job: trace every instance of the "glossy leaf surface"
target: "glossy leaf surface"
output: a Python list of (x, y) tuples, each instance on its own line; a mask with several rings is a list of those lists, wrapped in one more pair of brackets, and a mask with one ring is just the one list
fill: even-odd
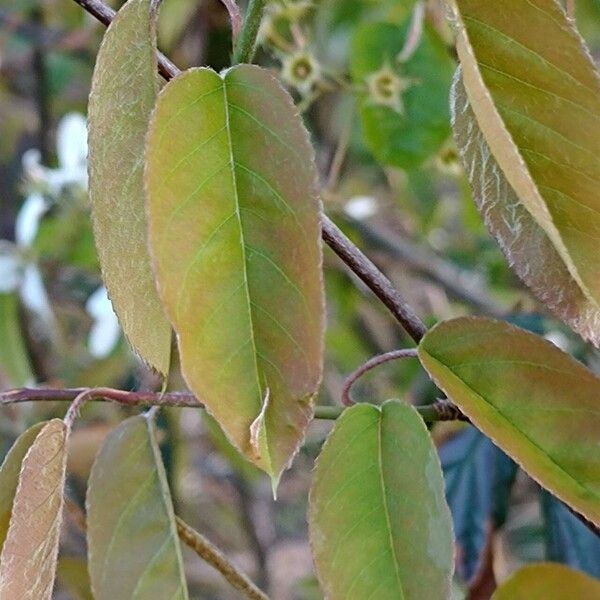
[(426, 26), (418, 45), (408, 60), (401, 62), (397, 61), (405, 46), (410, 26), (410, 18), (402, 27), (391, 23), (364, 24), (356, 31), (352, 46), (352, 72), (355, 83), (366, 89), (361, 96), (360, 113), (365, 139), (371, 151), (381, 163), (406, 168), (414, 168), (435, 153), (450, 135), (448, 107), (448, 94), (454, 65), (443, 43), (434, 30)]
[(51, 420), (41, 429), (24, 457), (14, 500), (9, 527), (0, 558), (0, 598), (34, 598), (38, 600), (51, 600), (56, 570), (62, 512), (66, 467), (66, 442), (68, 431), (62, 419)]
[(475, 201), (488, 229), (497, 240), (511, 267), (536, 296), (542, 302), (583, 337), (596, 345), (600, 345), (600, 309), (584, 292), (574, 279), (548, 236), (522, 203), (497, 163), (479, 127), (464, 87), (460, 68), (456, 74), (451, 93), (452, 123), (455, 137), (467, 175), (473, 191)]
[(600, 582), (580, 572), (556, 563), (539, 563), (526, 566), (519, 570), (497, 589), (493, 595), (491, 600), (560, 600), (591, 599), (600, 597)]
[(106, 33), (98, 55), (93, 78), (88, 111), (89, 127), (89, 181), (95, 237), (104, 280), (114, 308), (126, 336), (137, 353), (152, 367), (164, 375), (168, 372), (171, 337), (171, 328), (163, 312), (156, 290), (147, 248), (147, 230), (144, 203), (143, 162), (145, 136), (158, 89), (154, 28), (150, 11), (151, 0), (130, 0), (121, 9)]
[(511, 487), (517, 470), (515, 463), (477, 429), (469, 427), (440, 446), (439, 451), (446, 489), (446, 498), (452, 513), (457, 551), (457, 572), (465, 582), (471, 581), (481, 566), (483, 552), (490, 533), (502, 524), (506, 515)]
[(562, 563), (600, 579), (600, 537), (575, 516), (565, 505), (547, 492), (542, 489), (540, 498), (545, 528), (545, 536), (546, 558), (551, 561)]
[(89, 480), (87, 498), (89, 568), (94, 598), (98, 600), (187, 600), (188, 596), (172, 503), (163, 464), (155, 437), (155, 427), (150, 417), (141, 415), (125, 420), (108, 436), (94, 464)]
[(190, 388), (201, 398), (235, 446), (276, 479), (298, 449), (313, 412), (313, 400), (321, 378), (324, 311), (321, 273), (320, 212), (313, 155), (305, 129), (288, 95), (266, 70), (244, 64), (229, 70), (222, 76), (209, 69), (193, 69), (172, 80), (160, 94), (149, 135), (146, 167), (151, 246), (161, 298), (177, 333), (183, 373)]
[(309, 520), (311, 544), (318, 574), (326, 596), (331, 600), (362, 600), (375, 597), (380, 600), (419, 599), (444, 600), (449, 597), (452, 571), (453, 548), (450, 513), (444, 498), (443, 482), (437, 454), (423, 421), (413, 407), (391, 400), (380, 407), (368, 404), (359, 404), (345, 411), (338, 421), (323, 448), (316, 465), (310, 496)]
[(597, 451), (600, 428), (600, 379), (584, 366), (544, 339), (506, 323), (482, 318), (459, 318), (439, 324), (428, 332), (419, 346), (419, 358), (436, 383), (463, 411), (477, 427), (520, 464), (536, 480), (593, 522), (600, 523), (600, 455)]
[[(466, 91), (477, 122), (495, 160), (523, 206), (548, 239), (582, 294), (597, 308), (600, 304), (600, 264), (596, 258), (600, 236), (600, 195), (597, 190), (600, 177), (600, 80), (587, 50), (559, 3), (554, 0), (513, 0), (503, 3), (501, 10), (493, 3), (476, 0), (456, 0), (457, 46)], [(503, 197), (507, 191), (500, 185), (500, 192)], [(557, 296), (550, 290), (545, 291), (551, 296)], [(537, 262), (532, 268), (539, 269)]]
[(33, 426), (19, 436), (7, 454), (0, 468), (0, 550), (1, 552), (8, 531), (14, 498), (18, 484), (23, 459), (37, 436), (44, 423), (40, 423)]

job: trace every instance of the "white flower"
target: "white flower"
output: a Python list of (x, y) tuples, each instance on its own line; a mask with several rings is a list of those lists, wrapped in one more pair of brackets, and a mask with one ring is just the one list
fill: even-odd
[(113, 310), (112, 306), (105, 287), (101, 286), (94, 292), (89, 297), (86, 304), (86, 310), (94, 320), (88, 339), (88, 350), (93, 357), (99, 359), (106, 358), (114, 349), (120, 337), (120, 328), (117, 317)]
[(364, 220), (373, 216), (377, 211), (377, 202), (375, 198), (368, 196), (357, 196), (350, 199), (345, 205), (344, 210), (347, 215), (357, 220)]
[(46, 213), (49, 207), (47, 202), (40, 193), (32, 192), (25, 200), (16, 218), (15, 227), (15, 239), (18, 245), (27, 247), (31, 246), (37, 234), (42, 216)]

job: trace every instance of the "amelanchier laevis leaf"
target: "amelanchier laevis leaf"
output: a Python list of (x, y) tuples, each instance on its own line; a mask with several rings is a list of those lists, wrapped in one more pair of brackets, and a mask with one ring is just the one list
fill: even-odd
[(597, 450), (600, 437), (600, 379), (588, 369), (552, 344), (537, 336), (504, 322), (489, 319), (464, 317), (441, 323), (429, 331), (420, 343), (418, 352), (422, 364), (440, 388), (454, 401), (476, 426), (517, 462), (544, 487), (596, 524), (600, 524), (600, 454)]
[(422, 419), (411, 406), (397, 401), (388, 401), (381, 408), (370, 404), (358, 404), (343, 413), (325, 444), (317, 461), (310, 494), (309, 515), (310, 537), (316, 569), (326, 597), (330, 600), (364, 600), (371, 597), (380, 600), (423, 600), (444, 600), (449, 597), (453, 565), (453, 545), (450, 513), (444, 497), (444, 488), (438, 455)]
[(591, 599), (600, 597), (600, 581), (578, 571), (557, 563), (538, 563), (525, 566), (514, 574), (496, 590), (492, 596), (492, 600), (560, 600)]
[[(600, 178), (600, 80), (587, 50), (575, 29), (557, 0), (510, 0), (503, 2), (501, 11), (494, 3), (475, 0), (454, 0), (458, 50), (465, 89), (479, 127), (499, 168), (524, 208), (542, 230), (586, 300), (583, 309), (569, 308), (572, 313), (586, 313), (588, 302), (600, 306), (600, 262), (597, 257), (600, 240), (600, 194), (597, 189)], [(597, 318), (584, 314), (579, 330), (598, 345)], [(537, 297), (550, 296), (553, 305), (558, 302), (556, 292), (538, 290)], [(544, 278), (536, 277), (534, 285), (539, 286)], [(541, 265), (531, 263), (531, 269), (538, 269)], [(500, 193), (505, 194), (505, 186), (499, 185)], [(539, 260), (537, 251), (533, 258)]]
[(313, 412), (313, 399), (321, 379), (324, 318), (320, 236), (320, 212), (313, 152), (301, 120), (289, 96), (270, 73), (256, 66), (240, 65), (220, 75), (209, 69), (192, 69), (173, 79), (160, 93), (149, 132), (146, 155), (146, 179), (151, 248), (160, 296), (177, 334), (183, 374), (190, 388), (205, 404), (237, 448), (273, 477), (275, 483), (300, 445)]
[(464, 87), (460, 67), (456, 72), (451, 95), (452, 123), (457, 144), (478, 208), (488, 228), (499, 244), (511, 267), (541, 301), (560, 318), (583, 337), (596, 345), (600, 345), (600, 308), (583, 290), (573, 278), (550, 239), (516, 194), (495, 159), (478, 124)]
[(447, 101), (454, 65), (443, 42), (434, 30), (426, 25), (418, 44), (407, 60), (399, 61), (409, 35), (411, 19), (400, 26), (392, 23), (373, 23), (359, 26), (353, 39), (351, 53), (352, 72), (355, 83), (364, 88), (360, 103), (360, 116), (366, 142), (377, 159), (384, 164), (407, 168), (415, 168), (436, 153), (450, 136), (448, 105)]
[(40, 430), (23, 459), (11, 515), (9, 527), (0, 557), (0, 599), (20, 599), (51, 600), (55, 577), (63, 503), (63, 494), (66, 471), (66, 445), (68, 429), (63, 420), (55, 419), (45, 424)]
[(163, 312), (157, 293), (147, 248), (147, 230), (144, 203), (143, 164), (145, 137), (158, 89), (154, 25), (151, 13), (151, 0), (129, 0), (121, 9), (108, 29), (98, 54), (93, 77), (88, 110), (89, 132), (89, 184), (95, 237), (104, 281), (125, 335), (139, 356), (153, 368), (164, 375), (168, 372), (171, 340), (171, 328)]
[(0, 341), (0, 380), (5, 387), (19, 387), (30, 385), (35, 380), (24, 340), (23, 333), (19, 319), (19, 300), (16, 293), (6, 293), (0, 292)]
[(88, 561), (93, 595), (96, 600), (188, 600), (188, 595), (172, 503), (165, 472), (155, 435), (155, 427), (152, 417), (145, 414), (126, 419), (107, 438), (96, 459), (90, 475), (86, 500), (88, 520)]
[(19, 436), (7, 454), (0, 468), (0, 552), (2, 548), (8, 531), (14, 498), (18, 484), (22, 462), (30, 447), (36, 438), (40, 430), (46, 423), (41, 422), (33, 426)]

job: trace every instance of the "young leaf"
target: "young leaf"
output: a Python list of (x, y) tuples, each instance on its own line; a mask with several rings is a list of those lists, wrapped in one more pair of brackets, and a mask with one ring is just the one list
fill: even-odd
[[(559, 3), (554, 0), (530, 2), (507, 0), (500, 11), (493, 3), (476, 0), (456, 0), (457, 46), (466, 91), (479, 127), (499, 167), (522, 204), (545, 234), (588, 302), (600, 307), (600, 262), (596, 259), (600, 233), (600, 196), (597, 189), (600, 176), (600, 80), (587, 50)], [(506, 194), (501, 185), (500, 194)]]
[(128, 419), (119, 425), (107, 438), (95, 461), (89, 480), (87, 496), (89, 568), (94, 599), (101, 600), (188, 600), (188, 595), (172, 503), (163, 464), (155, 437), (155, 427), (151, 416), (140, 415)]
[(54, 419), (43, 426), (24, 457), (12, 509), (9, 527), (0, 558), (0, 599), (32, 598), (39, 600), (51, 600), (54, 584), (62, 513), (66, 466), (66, 442), (68, 429), (62, 420)]
[(1, 552), (8, 531), (14, 498), (17, 488), (23, 459), (45, 423), (41, 422), (33, 426), (19, 436), (7, 454), (0, 468), (0, 550)]
[(158, 87), (154, 25), (151, 13), (151, 0), (129, 0), (121, 9), (107, 31), (99, 51), (93, 77), (88, 111), (89, 127), (89, 181), (95, 237), (104, 280), (114, 308), (126, 336), (137, 353), (152, 367), (164, 375), (168, 372), (171, 337), (171, 328), (162, 310), (156, 290), (147, 249), (146, 220), (144, 206), (143, 169), (144, 142)]
[(422, 599), (443, 600), (449, 597), (453, 563), (453, 548), (450, 512), (444, 498), (443, 482), (438, 456), (424, 423), (412, 407), (396, 401), (388, 401), (381, 408), (368, 404), (359, 404), (345, 411), (327, 440), (317, 461), (310, 496), (309, 518), (310, 536), (316, 568), (327, 598), (331, 600), (363, 600), (367, 598), (418, 600)]
[(419, 345), (419, 356), (423, 365), (441, 389), (455, 402), (474, 424), (514, 459), (537, 481), (590, 520), (600, 525), (600, 456), (597, 451), (600, 416), (597, 399), (600, 395), (600, 378), (552, 344), (535, 335), (506, 323), (482, 318), (459, 318), (439, 324), (428, 332)]
[(416, 49), (408, 60), (401, 62), (397, 60), (405, 45), (410, 28), (410, 18), (402, 27), (391, 23), (366, 24), (358, 28), (352, 43), (352, 72), (355, 83), (366, 89), (361, 96), (360, 114), (366, 142), (378, 160), (384, 164), (408, 168), (415, 168), (436, 152), (450, 135), (448, 107), (448, 95), (454, 64), (441, 40), (434, 30), (426, 26)]
[(305, 130), (289, 96), (266, 70), (243, 64), (220, 75), (209, 69), (191, 69), (170, 82), (160, 93), (148, 137), (146, 173), (150, 242), (161, 297), (177, 334), (183, 373), (190, 388), (199, 396), (238, 449), (277, 480), (302, 441), (313, 412), (313, 399), (321, 379), (324, 312), (321, 266), (320, 213), (313, 153)]
[(600, 582), (580, 572), (556, 563), (538, 563), (523, 567), (513, 575), (493, 593), (492, 600), (559, 600), (590, 599), (600, 597)]
[(528, 211), (511, 186), (495, 159), (479, 127), (465, 90), (460, 67), (455, 76), (451, 95), (452, 123), (456, 140), (473, 192), (476, 204), (488, 228), (499, 244), (510, 265), (538, 299), (584, 338), (600, 346), (600, 308), (581, 288), (573, 278), (547, 234)]

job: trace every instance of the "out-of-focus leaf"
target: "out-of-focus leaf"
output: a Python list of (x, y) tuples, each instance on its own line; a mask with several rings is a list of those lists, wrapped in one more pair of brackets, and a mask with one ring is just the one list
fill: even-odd
[(600, 582), (580, 572), (556, 563), (538, 563), (524, 567), (518, 571), (493, 593), (492, 600), (589, 600), (600, 597)]
[[(513, 192), (529, 215), (522, 233), (513, 217), (509, 240), (532, 232), (540, 236), (528, 221), (532, 219), (545, 235), (543, 261), (536, 251), (532, 257), (518, 257), (534, 270), (547, 269), (551, 245), (573, 280), (588, 303), (600, 307), (600, 262), (596, 259), (600, 240), (600, 196), (597, 189), (600, 176), (600, 80), (585, 45), (556, 0), (539, 0), (532, 2), (513, 0), (503, 3), (501, 11), (494, 3), (472, 0), (456, 0), (457, 48), (462, 66), (463, 81), (475, 118), (498, 167), (492, 163), (476, 167), (487, 179), (480, 187), (488, 186), (488, 205), (493, 205), (496, 192), (503, 211), (514, 205)], [(579, 334), (600, 345), (600, 329), (597, 315), (590, 324), (588, 315), (577, 327)], [(559, 302), (557, 292), (537, 288), (538, 297), (550, 296), (554, 305)], [(569, 305), (570, 314), (586, 313), (580, 302), (573, 307)], [(553, 279), (546, 283), (537, 275), (534, 286), (555, 286)], [(508, 183), (490, 177), (499, 167)], [(526, 241), (518, 251), (531, 250), (533, 242)], [(473, 152), (481, 154), (482, 148), (473, 148)], [(569, 322), (582, 319), (571, 315)], [(561, 316), (566, 309), (556, 310)]]
[(39, 600), (51, 600), (54, 584), (62, 513), (66, 466), (66, 442), (68, 430), (63, 420), (55, 419), (45, 424), (31, 445), (23, 460), (8, 530), (0, 558), (0, 599), (32, 598)]
[(90, 580), (88, 572), (86, 559), (82, 557), (62, 557), (58, 559), (57, 576), (60, 582), (73, 596), (74, 600), (94, 600), (91, 590)]
[(95, 462), (90, 475), (87, 497), (89, 569), (95, 600), (187, 600), (188, 595), (172, 503), (163, 464), (155, 437), (155, 427), (151, 416), (141, 415), (126, 419), (107, 438)]
[(38, 423), (27, 430), (18, 438), (9, 451), (4, 460), (0, 469), (0, 550), (1, 552), (8, 531), (14, 498), (18, 483), (23, 459), (45, 423)]
[(440, 456), (446, 487), (446, 498), (452, 512), (456, 542), (458, 547), (457, 558), (457, 571), (464, 581), (470, 581), (477, 573), (484, 547), (491, 529), (495, 529), (501, 525), (505, 518), (511, 486), (516, 474), (516, 464), (474, 427), (462, 431), (440, 447)]
[(419, 345), (419, 356), (423, 365), (437, 384), (463, 411), (477, 427), (513, 458), (536, 480), (593, 522), (600, 523), (600, 455), (597, 451), (600, 416), (597, 399), (600, 395), (600, 379), (581, 364), (544, 339), (506, 323), (489, 319), (464, 317), (441, 323), (429, 331)]
[(7, 387), (21, 387), (32, 383), (34, 378), (22, 334), (18, 311), (18, 298), (16, 294), (10, 294), (0, 293), (0, 382)]
[(486, 225), (499, 244), (511, 267), (537, 297), (543, 303), (581, 335), (597, 344), (600, 339), (600, 310), (597, 304), (587, 296), (573, 278), (550, 239), (520, 200), (497, 163), (478, 125), (463, 84), (460, 68), (456, 74), (451, 93), (452, 121), (455, 136), (478, 209), (483, 217)]
[(201, 398), (236, 447), (276, 480), (299, 447), (313, 412), (313, 399), (321, 379), (324, 312), (321, 269), (320, 216), (313, 152), (305, 130), (290, 98), (268, 72), (255, 66), (243, 65), (229, 70), (221, 76), (209, 69), (193, 69), (172, 80), (160, 94), (149, 133), (146, 165), (151, 247), (161, 298), (177, 333), (183, 375), (191, 389)]
[(89, 101), (89, 180), (95, 238), (104, 281), (125, 334), (135, 350), (151, 366), (164, 375), (168, 372), (171, 338), (171, 329), (163, 313), (157, 293), (148, 254), (144, 198), (143, 167), (144, 144), (150, 116), (158, 90), (154, 25), (150, 12), (151, 0), (128, 0), (107, 30), (97, 58)]
[(413, 407), (391, 400), (380, 407), (368, 404), (359, 404), (347, 410), (338, 420), (317, 461), (310, 496), (309, 520), (311, 541), (316, 568), (327, 598), (331, 600), (363, 600), (370, 597), (380, 600), (415, 599), (445, 600), (449, 596), (453, 562), (453, 549), (450, 512), (444, 498), (443, 482), (438, 456), (424, 423)]
[(407, 168), (414, 168), (433, 155), (450, 135), (448, 103), (448, 96), (454, 65), (443, 43), (434, 30), (426, 26), (418, 46), (408, 61), (398, 63), (397, 56), (403, 51), (409, 27), (409, 21), (401, 27), (390, 23), (367, 24), (358, 28), (353, 40), (351, 56), (353, 78), (356, 84), (367, 89), (361, 96), (361, 120), (366, 141), (376, 158), (382, 163)]
[(543, 490), (540, 498), (545, 525), (546, 543), (546, 558), (551, 561), (559, 562), (588, 573), (590, 575), (600, 579), (600, 537), (593, 532), (554, 497)]

